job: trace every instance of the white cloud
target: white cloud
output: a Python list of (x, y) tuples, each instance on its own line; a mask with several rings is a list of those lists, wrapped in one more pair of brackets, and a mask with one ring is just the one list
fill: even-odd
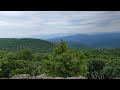
[(24, 36), (44, 34), (61, 33), (78, 33), (95, 32), (102, 32), (119, 31), (120, 29), (120, 11), (0, 11), (0, 37), (9, 37)]

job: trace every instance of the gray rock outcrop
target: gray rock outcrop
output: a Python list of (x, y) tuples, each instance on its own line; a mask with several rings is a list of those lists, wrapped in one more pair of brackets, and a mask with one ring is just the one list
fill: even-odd
[(50, 76), (47, 76), (44, 74), (36, 76), (31, 76), (28, 74), (21, 74), (17, 75), (15, 75), (15, 76), (11, 78), (13, 79), (86, 79), (86, 78), (82, 76), (74, 77), (69, 77), (65, 78), (61, 77), (56, 77), (54, 78)]

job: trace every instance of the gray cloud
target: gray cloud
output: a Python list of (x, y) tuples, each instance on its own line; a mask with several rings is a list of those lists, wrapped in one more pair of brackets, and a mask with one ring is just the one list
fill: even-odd
[(120, 11), (0, 11), (0, 37), (9, 37), (24, 36), (35, 35), (44, 34), (63, 33), (80, 33), (99, 32), (107, 32), (116, 31), (120, 31)]

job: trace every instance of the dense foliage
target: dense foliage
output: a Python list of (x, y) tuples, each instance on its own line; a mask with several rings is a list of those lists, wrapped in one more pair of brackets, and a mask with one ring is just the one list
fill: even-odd
[(71, 50), (67, 49), (67, 46), (66, 45), (62, 40), (55, 48), (52, 55), (50, 55), (48, 60), (45, 60), (45, 68), (50, 76), (54, 76), (65, 77), (80, 76), (81, 75), (86, 76), (87, 74), (87, 66), (86, 66), (84, 61), (83, 58), (82, 58), (78, 55), (79, 54), (74, 51), (75, 50)]
[(64, 77), (79, 76), (83, 76), (89, 79), (120, 79), (120, 49), (83, 49), (79, 50), (73, 49), (69, 49), (64, 41), (62, 41), (58, 43), (51, 52), (42, 52), (38, 50), (36, 52), (31, 49), (32, 48), (27, 47), (23, 49), (18, 50), (13, 52), (13, 51), (0, 50), (0, 78), (10, 78), (17, 74), (28, 74), (36, 76), (37, 75), (44, 74), (55, 77)]
[(12, 51), (16, 51), (24, 48), (29, 48), (33, 50), (33, 51), (46, 52), (51, 52), (52, 48), (54, 45), (53, 43), (43, 40), (39, 39), (25, 38), (21, 39), (9, 38), (0, 38), (0, 50)]

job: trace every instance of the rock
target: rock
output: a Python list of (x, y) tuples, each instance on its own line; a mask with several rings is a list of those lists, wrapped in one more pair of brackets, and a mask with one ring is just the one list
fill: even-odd
[(58, 77), (53, 78), (56, 79), (64, 79), (66, 78)]
[(61, 77), (56, 77), (54, 78), (50, 76), (47, 76), (44, 74), (36, 76), (31, 76), (28, 74), (18, 74), (20, 75), (16, 75), (11, 79), (87, 79), (82, 76), (74, 77), (69, 77), (65, 78)]
[(68, 77), (65, 79), (86, 79), (82, 76), (77, 76), (79, 77)]
[(80, 79), (87, 79), (85, 77), (81, 76), (77, 77)]
[(47, 76), (44, 74), (36, 76), (36, 79), (53, 79), (53, 77)]
[(30, 75), (28, 74), (17, 74), (19, 75), (15, 75), (12, 79), (29, 79), (30, 77)]

